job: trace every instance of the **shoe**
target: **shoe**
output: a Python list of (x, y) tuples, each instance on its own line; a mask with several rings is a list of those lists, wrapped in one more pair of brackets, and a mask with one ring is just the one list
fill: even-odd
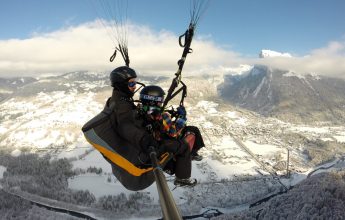
[(192, 187), (196, 185), (197, 184), (197, 180), (193, 178), (181, 179), (176, 177), (174, 183), (174, 185), (179, 186), (183, 186), (181, 187), (185, 186)]
[(174, 175), (174, 171), (173, 171), (169, 169), (163, 169), (165, 170), (163, 171), (169, 175)]
[(203, 156), (202, 156), (197, 153), (193, 153), (191, 156), (191, 160), (197, 161), (201, 161), (203, 158)]

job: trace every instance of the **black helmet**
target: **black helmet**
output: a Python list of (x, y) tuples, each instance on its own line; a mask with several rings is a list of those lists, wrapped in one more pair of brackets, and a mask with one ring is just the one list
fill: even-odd
[(112, 87), (116, 87), (120, 85), (125, 84), (127, 85), (129, 79), (130, 80), (132, 78), (136, 78), (137, 76), (135, 70), (126, 66), (122, 66), (115, 69), (110, 73), (110, 77), (111, 85)]
[(164, 101), (164, 97), (165, 93), (161, 87), (153, 85), (150, 85), (143, 88), (140, 93), (140, 101), (141, 101), (143, 105), (155, 106), (159, 106)]
[(128, 81), (133, 78), (136, 78), (137, 76), (135, 70), (126, 66), (122, 66), (115, 69), (110, 73), (110, 79), (112, 88), (113, 87), (117, 90), (121, 91), (129, 95), (129, 96), (133, 96), (133, 92), (130, 91), (128, 87)]

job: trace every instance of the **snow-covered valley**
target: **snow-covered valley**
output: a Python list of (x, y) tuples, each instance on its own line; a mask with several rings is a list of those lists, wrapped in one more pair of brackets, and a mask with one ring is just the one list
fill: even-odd
[[(295, 124), (281, 121), (275, 118), (264, 117), (252, 112), (229, 104), (218, 96), (217, 87), (223, 80), (223, 76), (197, 76), (184, 79), (189, 89), (185, 104), (188, 114), (188, 124), (198, 126), (202, 132), (206, 147), (199, 152), (205, 158), (199, 162), (193, 161), (192, 176), (198, 180), (199, 184), (192, 188), (174, 188), (173, 177), (166, 174), (168, 184), (178, 205), (184, 215), (200, 214), (209, 209), (216, 208), (226, 214), (248, 209), (250, 205), (270, 195), (281, 192), (307, 178), (308, 174), (318, 169), (318, 172), (326, 171), (319, 168), (337, 164), (329, 168), (335, 170), (343, 170), (345, 166), (343, 159), (345, 152), (345, 127), (320, 121), (317, 125)], [(22, 154), (33, 153), (42, 156), (49, 154), (52, 159), (68, 158), (77, 174), (68, 179), (68, 187), (73, 190), (88, 190), (97, 199), (109, 195), (117, 196), (123, 193), (128, 197), (134, 193), (125, 189), (112, 175), (110, 166), (99, 153), (90, 146), (82, 135), (81, 128), (84, 123), (101, 111), (105, 102), (112, 92), (107, 84), (107, 77), (102, 74), (86, 73), (72, 73), (57, 77), (42, 79), (22, 87), (7, 96), (0, 104), (0, 145), (1, 153), (11, 154), (13, 158), (19, 158)], [(153, 206), (153, 214), (142, 212), (133, 213), (124, 211), (123, 218), (160, 218), (158, 195), (155, 184), (141, 192), (151, 199), (146, 201)], [(159, 79), (144, 77), (140, 80), (147, 84), (157, 83), (165, 89), (170, 85), (171, 79)], [(6, 183), (6, 166), (0, 162), (0, 179), (3, 188), (10, 188)], [(48, 90), (39, 89), (44, 87)], [(101, 217), (107, 219), (106, 215)]]

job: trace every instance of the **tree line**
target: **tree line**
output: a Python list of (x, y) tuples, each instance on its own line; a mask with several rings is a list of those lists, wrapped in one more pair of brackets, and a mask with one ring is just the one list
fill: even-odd
[[(52, 159), (49, 155), (39, 156), (36, 154), (24, 153), (17, 157), (13, 157), (7, 154), (0, 154), (0, 165), (7, 167), (0, 184), (9, 189), (16, 189), (44, 197), (68, 203), (90, 207), (94, 207), (119, 213), (123, 213), (125, 212), (131, 214), (138, 213), (144, 207), (148, 208), (153, 200), (150, 196), (145, 193), (139, 192), (134, 193), (127, 196), (123, 193), (115, 196), (103, 196), (98, 199), (88, 190), (73, 190), (68, 187), (68, 179), (80, 173), (80, 169), (77, 173), (73, 168), (71, 163), (67, 158), (57, 159)], [(92, 173), (101, 174), (103, 169), (90, 166), (86, 171)]]

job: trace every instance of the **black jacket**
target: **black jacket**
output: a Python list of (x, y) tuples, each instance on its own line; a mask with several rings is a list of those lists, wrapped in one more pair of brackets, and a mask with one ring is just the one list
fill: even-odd
[(136, 154), (137, 155), (143, 153), (140, 142), (145, 135), (149, 135), (143, 125), (144, 124), (143, 120), (139, 117), (134, 104), (132, 98), (125, 93), (115, 90), (114, 90), (110, 99), (107, 103), (109, 107), (113, 102), (115, 105), (115, 107), (110, 118), (113, 127), (113, 131), (119, 135), (122, 143), (128, 146), (127, 153), (129, 153), (128, 157), (131, 157), (131, 155)]
[(150, 135), (143, 126), (144, 122), (138, 115), (134, 104), (131, 97), (126, 94), (116, 90), (114, 90), (111, 98), (107, 102), (103, 111), (84, 125), (82, 129), (86, 138), (97, 150), (101, 152), (108, 162), (111, 163), (113, 172), (117, 178), (127, 189), (136, 191), (144, 189), (151, 185), (154, 181), (152, 167), (147, 164), (150, 160), (148, 155), (143, 152), (140, 142), (145, 135)]

